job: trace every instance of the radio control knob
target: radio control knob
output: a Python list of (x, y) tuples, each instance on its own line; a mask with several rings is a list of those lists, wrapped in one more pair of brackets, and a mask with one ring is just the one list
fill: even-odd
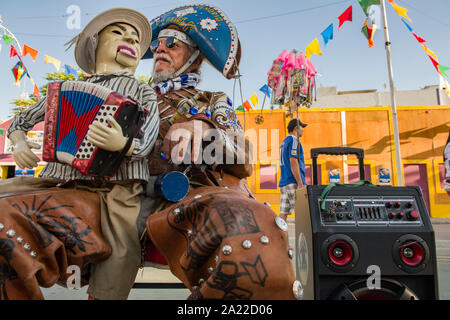
[(410, 208), (415, 204), (413, 203), (415, 202), (411, 201), (407, 203), (407, 207)]
[(400, 212), (397, 217), (400, 219), (404, 217), (405, 213), (404, 212)]
[(389, 219), (394, 219), (396, 217), (396, 213), (395, 212), (391, 212), (390, 214), (389, 212)]
[(395, 208), (399, 208), (401, 205), (401, 203), (400, 202), (396, 202), (394, 205)]
[(386, 203), (386, 207), (389, 208), (393, 206), (393, 202), (391, 201)]
[(407, 216), (409, 220), (417, 220), (419, 217), (419, 212), (415, 210), (413, 210), (409, 212)]

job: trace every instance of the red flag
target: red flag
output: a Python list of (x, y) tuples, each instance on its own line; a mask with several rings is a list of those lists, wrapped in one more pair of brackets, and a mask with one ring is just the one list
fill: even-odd
[(26, 56), (27, 54), (31, 54), (30, 55), (34, 62), (35, 61), (38, 53), (38, 51), (24, 44), (23, 47), (23, 54), (21, 55)]
[(430, 59), (434, 66), (438, 72), (439, 74), (440, 72), (438, 67), (439, 65), (438, 61), (437, 61), (431, 56), (427, 54), (427, 55)]
[(352, 5), (344, 11), (338, 18), (339, 20), (339, 24), (338, 29), (340, 28), (342, 24), (346, 21), (352, 21)]
[(39, 101), (40, 99), (39, 90), (37, 86), (36, 85), (35, 83), (34, 85), (34, 90), (32, 96), (36, 96)]
[(247, 99), (243, 104), (242, 104), (247, 111), (251, 110), (252, 109), (253, 109), (251, 105), (248, 101)]
[(426, 42), (424, 39), (414, 33), (412, 33), (415, 38), (416, 38), (419, 43), (423, 43)]
[(12, 58), (17, 55), (18, 57), (18, 55), (17, 51), (13, 45), (11, 45), (10, 52), (10, 58)]

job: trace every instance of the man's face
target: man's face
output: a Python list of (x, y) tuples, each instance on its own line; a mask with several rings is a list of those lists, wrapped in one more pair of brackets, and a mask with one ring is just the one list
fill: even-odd
[(127, 71), (134, 73), (139, 63), (141, 55), (140, 47), (139, 43), (140, 39), (138, 33), (134, 27), (124, 23), (114, 23), (104, 28), (98, 35), (98, 43), (96, 51), (96, 73), (113, 73), (123, 71)]
[(164, 81), (170, 79), (174, 73), (182, 67), (190, 57), (191, 51), (188, 45), (180, 41), (175, 40), (175, 45), (171, 48), (167, 48), (166, 43), (166, 38), (159, 38), (160, 42), (154, 53), (153, 78), (156, 82), (160, 81)]
[(296, 126), (293, 131), (292, 133), (298, 138), (302, 137), (303, 136), (304, 128), (301, 126)]

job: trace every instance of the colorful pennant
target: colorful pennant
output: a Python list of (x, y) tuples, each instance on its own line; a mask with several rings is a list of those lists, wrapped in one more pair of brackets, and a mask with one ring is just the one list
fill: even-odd
[(59, 60), (54, 58), (47, 55), (45, 55), (44, 61), (47, 65), (47, 63), (52, 63), (55, 67), (58, 72), (59, 70), (61, 65), (61, 61)]
[(437, 67), (438, 71), (447, 78), (448, 78), (448, 76), (446, 72), (449, 70), (450, 70), (450, 67), (449, 67), (442, 65), (439, 64)]
[(74, 79), (78, 79), (78, 74), (77, 70), (67, 65), (64, 65), (65, 71), (65, 73), (66, 75), (71, 74), (76, 78)]
[(15, 40), (14, 39), (14, 38), (11, 37), (7, 35), (3, 35), (3, 37), (2, 37), (6, 45), (8, 45)]
[(257, 95), (255, 92), (250, 98), (250, 99), (253, 104), (253, 106), (259, 105), (259, 101), (258, 100)]
[(392, 6), (398, 15), (404, 17), (410, 21), (412, 21), (408, 16), (406, 13), (408, 12), (408, 10), (400, 6), (395, 4), (394, 2), (390, 2)]
[(344, 22), (348, 21), (352, 21), (352, 5), (344, 11), (338, 18), (339, 19), (339, 23), (338, 30), (341, 27)]
[(270, 99), (271, 95), (271, 91), (272, 92), (271, 88), (266, 85), (268, 84), (265, 84), (259, 89), (262, 93), (267, 94), (267, 95)]
[(322, 53), (317, 38), (315, 38), (306, 48), (306, 57), (309, 58), (310, 58), (313, 53), (315, 54), (322, 55)]
[(333, 24), (330, 24), (321, 34), (325, 45), (327, 45), (328, 41), (333, 39)]
[(410, 32), (414, 31), (413, 30), (411, 26), (406, 22), (404, 18), (401, 18), (401, 20)]
[(15, 56), (19, 56), (17, 51), (13, 45), (11, 45), (10, 48), (10, 58), (13, 58)]
[(38, 97), (36, 98), (39, 100), (40, 100), (39, 89), (36, 84), (34, 84), (34, 88), (32, 96)]
[(426, 42), (424, 39), (417, 35), (413, 32), (412, 33), (412, 34), (416, 39), (419, 43), (423, 43)]
[(245, 102), (244, 101), (242, 105), (245, 109), (245, 110), (249, 111), (253, 109), (251, 105), (248, 101), (247, 99)]
[(38, 54), (38, 51), (24, 44), (23, 47), (22, 55), (23, 57), (27, 55), (28, 54), (30, 55), (34, 63)]

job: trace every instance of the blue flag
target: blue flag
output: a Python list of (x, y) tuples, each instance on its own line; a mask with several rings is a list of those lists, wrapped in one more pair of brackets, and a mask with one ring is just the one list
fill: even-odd
[(66, 75), (71, 74), (75, 77), (75, 80), (78, 79), (78, 74), (77, 70), (67, 65), (63, 66), (65, 67), (65, 73)]
[(271, 95), (271, 88), (266, 85), (268, 84), (264, 84), (259, 90), (265, 94), (267, 93), (267, 95), (270, 99)]
[(333, 24), (330, 24), (321, 34), (323, 38), (325, 46), (326, 45), (328, 41), (333, 39)]
[(401, 17), (402, 22), (403, 22), (410, 32), (414, 31), (413, 30), (411, 26), (402, 18)]

